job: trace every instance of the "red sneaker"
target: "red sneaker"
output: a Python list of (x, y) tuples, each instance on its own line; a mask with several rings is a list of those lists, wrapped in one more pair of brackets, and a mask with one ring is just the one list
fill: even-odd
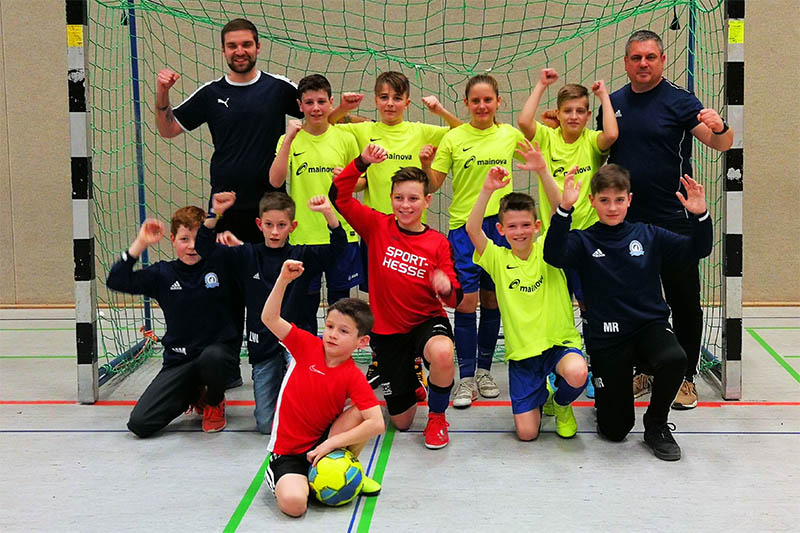
[(225, 400), (223, 399), (217, 406), (205, 405), (203, 412), (202, 428), (204, 432), (217, 432), (222, 430), (226, 427), (225, 406)]
[(427, 397), (427, 393), (425, 387), (421, 386), (415, 390), (415, 394), (417, 402), (425, 402)]
[(424, 431), (425, 441), (425, 446), (430, 449), (439, 449), (445, 447), (449, 442), (448, 430), (449, 424), (447, 421), (444, 413), (429, 413), (426, 427)]
[(194, 413), (203, 416), (206, 405), (206, 386), (200, 386), (197, 393), (196, 397), (190, 404), (185, 414), (190, 415)]

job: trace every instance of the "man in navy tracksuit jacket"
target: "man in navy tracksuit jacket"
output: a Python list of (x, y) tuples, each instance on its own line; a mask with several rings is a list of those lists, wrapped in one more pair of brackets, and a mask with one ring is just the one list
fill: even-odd
[(346, 248), (347, 237), (326, 197), (320, 196), (311, 199), (308, 208), (322, 215), (328, 224), (330, 235), (330, 245), (289, 245), (288, 236), (296, 226), (294, 201), (285, 192), (266, 192), (259, 204), (259, 217), (251, 222), (262, 230), (263, 242), (256, 244), (247, 243), (229, 247), (217, 243), (217, 220), (235, 204), (237, 197), (234, 192), (221, 192), (212, 196), (212, 212), (198, 232), (196, 248), (202, 256), (221, 256), (244, 294), (246, 310), (247, 344), (252, 373), (255, 403), (254, 414), (258, 430), (263, 434), (270, 434), (279, 391), (286, 366), (287, 352), (261, 320), (262, 310), (285, 261), (291, 259), (303, 262), (304, 273), (290, 284), (282, 304), (282, 316), (287, 320), (316, 335), (317, 331), (316, 312), (311, 325), (302, 322), (309, 286), (314, 277), (335, 261)]
[(713, 244), (712, 222), (706, 209), (703, 187), (686, 175), (682, 180), (688, 196), (676, 195), (691, 216), (691, 236), (682, 236), (649, 224), (625, 222), (625, 217), (632, 198), (628, 171), (618, 165), (610, 164), (601, 168), (592, 179), (590, 198), (600, 221), (585, 230), (570, 230), (572, 208), (579, 190), (571, 175), (566, 179), (561, 203), (553, 216), (544, 247), (544, 260), (560, 268), (571, 267), (577, 270), (584, 290), (590, 334), (587, 340), (587, 350), (591, 358), (596, 394), (595, 401), (599, 433), (613, 441), (621, 441), (633, 427), (635, 420), (631, 379), (633, 367), (647, 370), (654, 378), (650, 405), (644, 415), (645, 441), (661, 460), (679, 460), (681, 452), (667, 424), (670, 406), (682, 383), (687, 357), (669, 325), (669, 309), (662, 296), (660, 274), (664, 265), (688, 264), (710, 254)]
[[(179, 209), (173, 216), (171, 224), (171, 238), (178, 260), (158, 262), (135, 272), (133, 267), (141, 253), (164, 236), (167, 230), (161, 222), (150, 219), (144, 222), (137, 237), (110, 270), (106, 283), (110, 289), (124, 293), (145, 295), (155, 299), (163, 312), (167, 329), (161, 340), (164, 347), (162, 368), (144, 392), (131, 413), (127, 428), (139, 437), (146, 437), (163, 428), (192, 405), (203, 412), (203, 430), (207, 432), (221, 431), (226, 425), (224, 393), (227, 377), (238, 363), (238, 352), (241, 342), (230, 312), (230, 291), (234, 282), (219, 253), (201, 257), (194, 249), (195, 236), (205, 216), (204, 210), (190, 206)], [(201, 393), (205, 387), (204, 401)]]

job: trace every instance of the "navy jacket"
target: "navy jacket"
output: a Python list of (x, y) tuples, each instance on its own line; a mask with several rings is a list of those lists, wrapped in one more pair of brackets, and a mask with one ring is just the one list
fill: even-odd
[(256, 364), (281, 355), (283, 350), (277, 339), (266, 327), (261, 320), (262, 310), (286, 259), (302, 261), (304, 265), (304, 273), (290, 284), (285, 293), (280, 314), (289, 322), (296, 322), (301, 313), (310, 283), (317, 275), (331, 265), (344, 250), (347, 244), (347, 236), (341, 225), (330, 231), (330, 245), (291, 245), (287, 242), (282, 248), (268, 248), (265, 243), (254, 244), (248, 243), (239, 246), (229, 247), (216, 244), (216, 231), (200, 226), (195, 245), (196, 251), (202, 256), (219, 255), (235, 278), (243, 293), (247, 312), (247, 340), (250, 364)]
[(625, 222), (615, 226), (609, 226), (598, 222), (585, 230), (570, 230), (571, 212), (565, 212), (559, 207), (553, 215), (544, 246), (544, 260), (550, 264), (560, 268), (573, 268), (578, 271), (583, 291), (590, 334), (587, 340), (587, 350), (603, 348), (622, 342), (646, 326), (657, 321), (667, 321), (670, 311), (662, 295), (660, 273), (664, 264), (688, 264), (709, 255), (713, 245), (713, 228), (708, 212), (699, 217), (692, 215), (692, 236), (682, 236), (650, 224)]
[(222, 255), (203, 257), (196, 265), (188, 265), (178, 260), (158, 262), (142, 270), (134, 271), (133, 267), (137, 260), (123, 253), (121, 258), (111, 268), (106, 283), (109, 288), (124, 293), (150, 296), (157, 301), (164, 314), (167, 329), (161, 340), (164, 347), (164, 365), (187, 362), (197, 357), (206, 346), (216, 343), (236, 344), (237, 333), (231, 314), (230, 291), (234, 282), (233, 278), (222, 261)]

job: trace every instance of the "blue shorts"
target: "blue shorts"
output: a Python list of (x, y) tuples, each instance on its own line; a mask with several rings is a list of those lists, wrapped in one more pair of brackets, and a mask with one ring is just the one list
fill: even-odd
[[(554, 373), (557, 366), (563, 357), (572, 352), (582, 355), (581, 351), (573, 347), (554, 346), (537, 356), (521, 360), (508, 360), (509, 384), (509, 389), (512, 407), (512, 411), (515, 415), (531, 411), (543, 405), (547, 399), (548, 393), (546, 387), (546, 381), (550, 373)], [(556, 387), (564, 379), (556, 374)]]
[[(327, 289), (332, 290), (346, 290), (361, 283), (363, 275), (361, 256), (358, 242), (349, 242), (343, 252), (339, 255), (337, 259), (325, 272)], [(321, 289), (321, 274), (318, 274), (310, 283), (308, 293), (318, 293)]]
[[(465, 225), (449, 231), (448, 236), (453, 252), (456, 273), (463, 292), (467, 294), (476, 292), (480, 289), (495, 291), (495, 286), (488, 273), (473, 262), (474, 247), (467, 233)], [(498, 215), (494, 215), (483, 218), (482, 228), (487, 237), (499, 246), (511, 248), (504, 236), (500, 235), (497, 229)]]

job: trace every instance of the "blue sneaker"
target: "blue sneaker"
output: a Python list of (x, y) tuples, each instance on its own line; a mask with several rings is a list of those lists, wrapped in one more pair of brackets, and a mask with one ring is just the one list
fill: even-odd
[(587, 382), (587, 386), (585, 390), (586, 396), (590, 399), (594, 399), (595, 395), (595, 390), (593, 382), (591, 370), (588, 374)]

